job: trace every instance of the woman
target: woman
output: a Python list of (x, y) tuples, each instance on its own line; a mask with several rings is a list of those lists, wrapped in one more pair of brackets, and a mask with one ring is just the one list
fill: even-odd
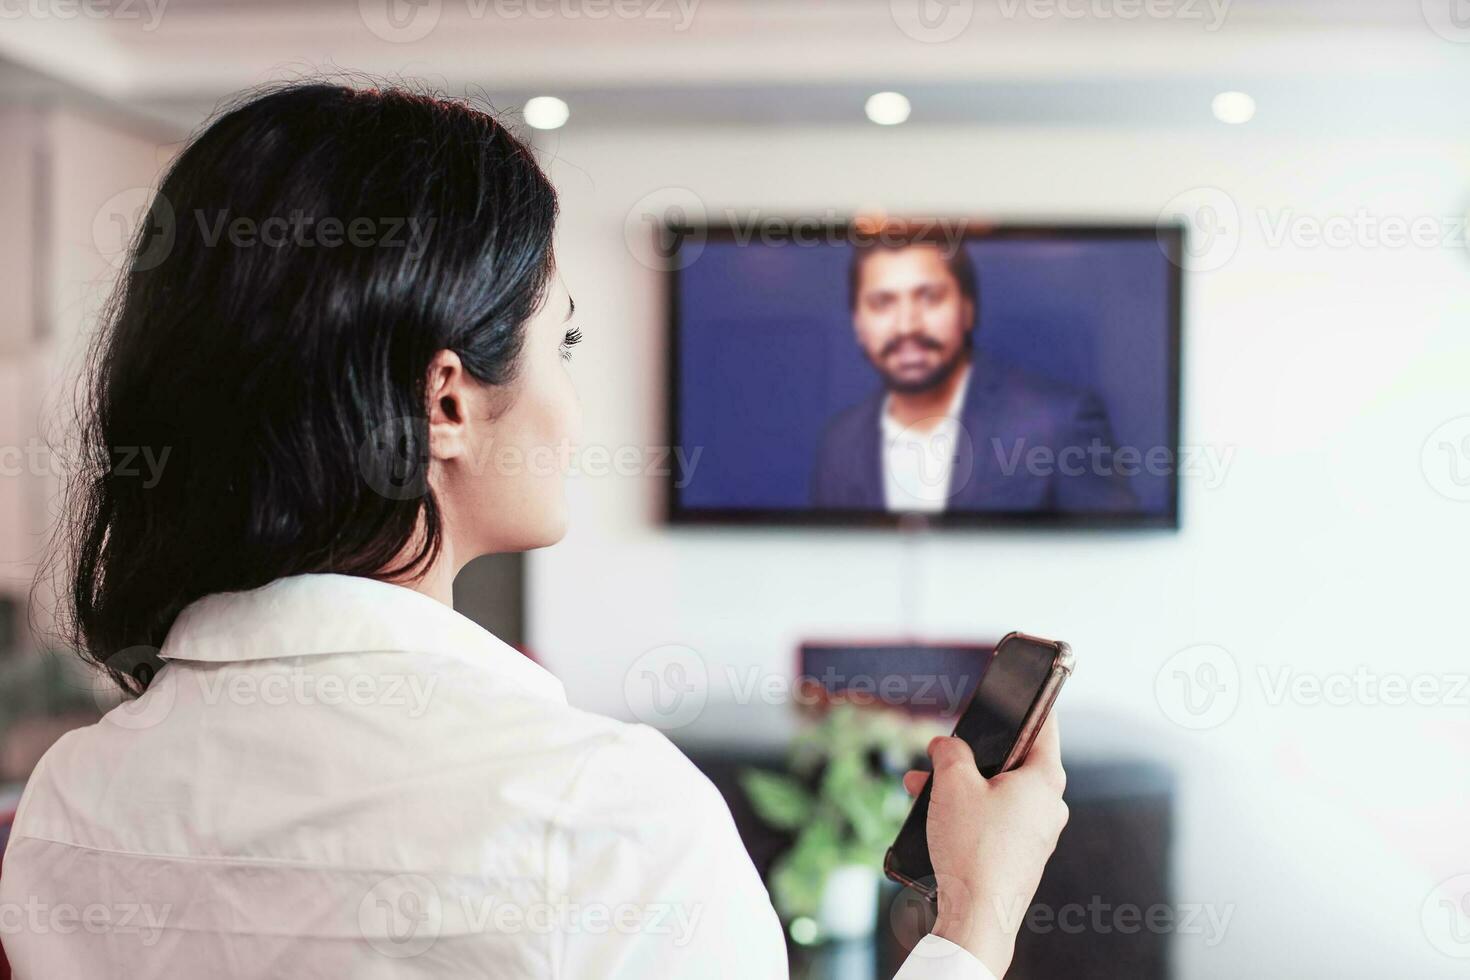
[[(166, 176), (95, 347), (85, 433), (89, 452), (69, 512), (70, 625), (79, 648), (136, 698), (55, 744), (29, 782), (5, 859), (0, 907), (27, 913), (2, 936), (18, 977), (782, 977), (786, 971), (782, 930), (717, 791), (659, 733), (573, 710), (553, 677), (451, 610), (451, 580), (476, 555), (552, 545), (565, 528), (560, 473), (534, 461), (576, 436), (577, 403), (563, 363), (580, 337), (552, 258), (556, 193), (527, 150), (487, 113), (410, 92), (302, 84), (257, 97), (224, 114), (185, 149)], [(1049, 728), (1025, 767), (986, 784), (963, 742), (937, 739), (929, 834), (940, 885), (940, 918), (905, 966), (904, 978), (1003, 975), (1016, 926), (1064, 820), (1056, 730)], [(123, 465), (146, 453), (158, 467)]]

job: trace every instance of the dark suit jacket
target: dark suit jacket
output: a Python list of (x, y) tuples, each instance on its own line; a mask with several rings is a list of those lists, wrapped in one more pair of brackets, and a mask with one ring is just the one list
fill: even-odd
[[(1117, 473), (1112, 463), (1112, 438), (1105, 408), (1092, 393), (1069, 388), (976, 356), (962, 409), (947, 511), (977, 511), (1114, 513), (1131, 511), (1137, 504), (1126, 477)], [(836, 416), (827, 426), (820, 445), (812, 485), (813, 505), (825, 509), (885, 510), (881, 418), (886, 391), (881, 391)]]

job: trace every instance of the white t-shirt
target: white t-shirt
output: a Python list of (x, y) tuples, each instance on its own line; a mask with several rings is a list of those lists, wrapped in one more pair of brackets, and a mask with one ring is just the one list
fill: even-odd
[(885, 506), (889, 511), (935, 513), (946, 509), (951, 493), (956, 444), (963, 428), (960, 419), (972, 369), (967, 365), (944, 416), (928, 432), (901, 425), (891, 414), (891, 397), (885, 400), (881, 416)]

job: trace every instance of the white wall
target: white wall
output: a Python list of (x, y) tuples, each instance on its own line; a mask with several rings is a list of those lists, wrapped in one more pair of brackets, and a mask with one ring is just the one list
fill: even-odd
[[(7, 270), (4, 280), (7, 295), (6, 341), (0, 351), (0, 516), (0, 590), (23, 599), (27, 595), (59, 505), (59, 495), (75, 444), (68, 427), (77, 395), (76, 382), (91, 331), (113, 285), (125, 234), (115, 218), (131, 221), (169, 153), (156, 138), (99, 116), (96, 112), (63, 104), (9, 112), (2, 118), (7, 141), (19, 138), (33, 155), (37, 170), (14, 200), (7, 194), (6, 218), (14, 218), (0, 237), (27, 261)], [(44, 589), (36, 594), (36, 624), (44, 630), (50, 622), (50, 602)], [(29, 322), (12, 322), (22, 309)]]
[[(1185, 479), (1181, 533), (938, 533), (916, 538), (881, 532), (669, 529), (658, 524), (659, 478), (578, 478), (570, 488), (573, 528), (565, 542), (530, 559), (529, 646), (563, 678), (575, 703), (628, 718), (624, 673), (643, 652), (667, 644), (688, 644), (709, 666), (713, 700), (729, 699), (726, 668), (789, 674), (795, 643), (814, 634), (994, 638), (1014, 627), (1070, 640), (1080, 669), (1062, 700), (1068, 751), (1164, 755), (1180, 767), (1177, 898), (1232, 915), (1222, 943), (1176, 937), (1181, 976), (1448, 976), (1466, 967), (1434, 947), (1420, 917), (1439, 922), (1432, 887), (1470, 869), (1470, 706), (1429, 706), (1270, 704), (1258, 670), (1324, 675), (1363, 667), (1449, 685), (1466, 672), (1465, 590), (1470, 508), (1434, 491), (1449, 472), (1421, 467), (1421, 447), (1441, 423), (1470, 413), (1470, 251), (1460, 248), (1270, 246), (1265, 234), (1288, 211), (1307, 220), (1463, 217), (1470, 199), (1470, 141), (1361, 138), (1219, 129), (1182, 132), (897, 129), (561, 132), (547, 146), (564, 205), (559, 254), (587, 338), (572, 367), (585, 403), (586, 444), (656, 446), (663, 437), (664, 320), (658, 279), (624, 247), (624, 219), (637, 200), (663, 186), (691, 188), (712, 212), (728, 207), (792, 215), (884, 205), (898, 211), (1150, 220), (1177, 194), (1201, 186), (1224, 189), (1242, 214), (1240, 249), (1224, 267), (1187, 278), (1183, 442), (1234, 455), (1219, 487)], [(1223, 645), (1240, 672), (1238, 710), (1219, 726), (1196, 732), (1171, 723), (1172, 654), (1203, 643)]]

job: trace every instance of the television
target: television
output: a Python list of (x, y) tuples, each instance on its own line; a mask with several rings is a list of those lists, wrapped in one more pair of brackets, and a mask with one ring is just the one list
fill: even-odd
[(1016, 527), (1178, 527), (1182, 226), (997, 224), (937, 218), (778, 221), (761, 221), (663, 227), (669, 310), (669, 441), (668, 518), (674, 523)]

